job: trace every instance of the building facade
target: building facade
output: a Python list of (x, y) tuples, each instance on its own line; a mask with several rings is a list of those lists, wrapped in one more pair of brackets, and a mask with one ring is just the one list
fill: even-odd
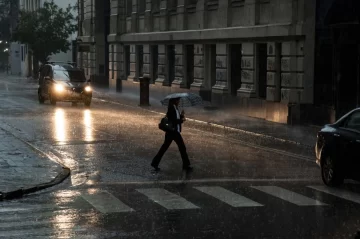
[[(33, 66), (32, 61), (33, 60), (28, 53), (28, 47), (26, 44), (12, 43), (11, 48), (11, 53), (12, 65), (11, 63), (12, 74), (19, 74), (23, 76), (31, 76)], [(35, 11), (43, 6), (43, 5), (46, 0), (19, 0), (19, 7), (20, 11)], [(50, 61), (72, 62), (76, 61), (76, 57), (74, 57), (74, 50), (77, 47), (72, 47), (68, 52), (63, 52), (50, 56)], [(55, 4), (62, 8), (66, 8), (69, 4), (73, 5), (77, 2), (74, 0), (54, 0)], [(77, 33), (75, 33), (69, 37), (69, 41), (73, 42), (74, 46), (76, 45), (75, 41), (77, 37)], [(75, 16), (77, 15), (77, 11), (74, 11)]]
[(301, 120), (303, 105), (314, 105), (314, 95), (316, 2), (312, 0), (106, 0), (79, 0), (79, 34), (78, 41), (79, 47), (78, 62), (85, 70), (87, 76), (97, 83), (108, 85), (113, 89), (121, 89), (121, 85), (137, 82), (140, 76), (149, 76), (152, 83), (161, 88), (178, 88), (184, 91), (196, 92), (214, 104), (232, 106), (245, 115), (283, 123), (291, 123)]

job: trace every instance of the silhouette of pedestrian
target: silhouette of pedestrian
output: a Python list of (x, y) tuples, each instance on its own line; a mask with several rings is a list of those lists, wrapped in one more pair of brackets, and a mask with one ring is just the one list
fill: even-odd
[(163, 144), (157, 154), (152, 161), (151, 166), (154, 167), (155, 171), (159, 171), (160, 169), (158, 166), (163, 156), (173, 141), (175, 141), (179, 149), (182, 158), (183, 166), (183, 170), (186, 170), (188, 172), (192, 171), (193, 167), (190, 167), (190, 163), (184, 142), (181, 133), (182, 124), (186, 119), (183, 111), (179, 113), (178, 107), (181, 98), (172, 98), (169, 102), (167, 114), (166, 114), (169, 121), (171, 122), (173, 130), (165, 133), (165, 139)]

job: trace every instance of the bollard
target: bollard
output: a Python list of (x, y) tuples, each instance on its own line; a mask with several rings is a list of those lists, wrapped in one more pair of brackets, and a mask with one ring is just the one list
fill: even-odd
[(118, 78), (116, 80), (116, 92), (120, 92), (121, 94), (122, 90), (122, 79)]
[(140, 105), (138, 106), (150, 106), (149, 101), (149, 90), (150, 78), (145, 76), (146, 77), (141, 77), (139, 78), (140, 82)]

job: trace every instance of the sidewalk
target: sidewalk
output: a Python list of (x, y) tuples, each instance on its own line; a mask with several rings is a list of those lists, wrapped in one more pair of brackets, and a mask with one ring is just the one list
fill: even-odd
[[(310, 147), (314, 147), (316, 140), (316, 135), (320, 127), (312, 126), (302, 126), (298, 125), (294, 126), (271, 122), (265, 120), (244, 116), (237, 112), (236, 108), (213, 108), (210, 102), (204, 102), (204, 106), (187, 108), (185, 109), (187, 118), (195, 120), (214, 124), (217, 126), (222, 126), (232, 128), (236, 130), (240, 130), (252, 134), (277, 139), (281, 141), (286, 141)], [(131, 82), (124, 82), (122, 93), (117, 93), (108, 89), (99, 87), (95, 87), (94, 97), (110, 101), (114, 101), (125, 104), (134, 106), (138, 106), (139, 102), (139, 84)], [(152, 105), (146, 108), (161, 113), (165, 113), (166, 109), (160, 102), (167, 94), (182, 91), (182, 89), (167, 87), (167, 89), (162, 89), (158, 86), (150, 85), (150, 104)]]
[(70, 171), (66, 168), (62, 168), (62, 166), (50, 160), (44, 155), (34, 149), (8, 132), (0, 125), (0, 200), (7, 200), (17, 198), (29, 193), (32, 193), (55, 185), (61, 182), (70, 175)]

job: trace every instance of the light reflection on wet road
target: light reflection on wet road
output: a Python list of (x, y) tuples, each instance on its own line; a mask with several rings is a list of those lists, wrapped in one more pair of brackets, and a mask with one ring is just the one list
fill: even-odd
[[(195, 171), (189, 175), (182, 174), (180, 155), (174, 143), (161, 162), (162, 173), (154, 174), (149, 164), (163, 141), (163, 133), (156, 127), (161, 116), (131, 108), (95, 101), (90, 110), (81, 105), (74, 107), (67, 103), (60, 103), (55, 107), (37, 104), (34, 92), (12, 96), (22, 108), (0, 106), (2, 110), (1, 120), (17, 128), (20, 136), (45, 152), (57, 155), (72, 171), (71, 178), (57, 187), (31, 195), (19, 200), (0, 203), (0, 238), (34, 238), (38, 236), (42, 238), (222, 238), (351, 238), (359, 227), (360, 204), (341, 197), (343, 192), (336, 192), (332, 195), (309, 186), (321, 186), (319, 170), (315, 163), (248, 146), (213, 135), (210, 128), (204, 131), (193, 130), (185, 125), (183, 133)], [(360, 195), (360, 187), (356, 184), (347, 184), (344, 190), (356, 193), (350, 197), (356, 200), (356, 195)]]

